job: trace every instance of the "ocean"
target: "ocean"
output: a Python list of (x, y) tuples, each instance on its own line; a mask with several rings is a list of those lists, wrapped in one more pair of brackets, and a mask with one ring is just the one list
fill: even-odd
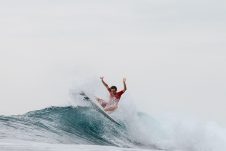
[(180, 121), (175, 121), (173, 122), (157, 120), (147, 114), (140, 112), (135, 112), (128, 114), (122, 110), (111, 115), (114, 119), (118, 121), (121, 125), (116, 124), (105, 117), (100, 113), (91, 107), (87, 106), (66, 106), (62, 107), (58, 106), (54, 106), (39, 110), (31, 111), (22, 115), (0, 116), (0, 151), (107, 151), (140, 151), (144, 150), (157, 151), (161, 150), (168, 151), (220, 151), (225, 149), (225, 130), (212, 123), (205, 125), (198, 123), (191, 123), (191, 121), (184, 122)]
[(126, 125), (117, 125), (106, 118), (100, 113), (93, 109), (89, 107), (78, 107), (68, 106), (66, 107), (51, 107), (40, 110), (34, 111), (29, 112), (23, 115), (5, 116), (0, 116), (0, 149), (8, 151), (9, 150), (61, 150), (62, 148), (66, 148), (62, 150), (106, 150), (106, 148), (110, 150), (121, 150), (120, 148), (124, 148), (122, 150), (134, 150), (134, 148), (150, 148), (157, 148), (153, 145), (149, 144), (142, 144), (142, 142), (137, 141), (131, 137), (126, 129)]

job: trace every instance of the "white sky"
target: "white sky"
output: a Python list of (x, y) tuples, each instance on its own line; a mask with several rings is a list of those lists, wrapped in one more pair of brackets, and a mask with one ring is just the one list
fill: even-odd
[(52, 105), (66, 104), (68, 102), (70, 89), (75, 87), (75, 81), (86, 77), (104, 75), (108, 81), (119, 86), (123, 75), (128, 78), (128, 92), (140, 109), (146, 112), (153, 113), (174, 112), (179, 114), (196, 115), (201, 119), (213, 120), (226, 125), (225, 115), (226, 95), (226, 0), (192, 0), (188, 1), (182, 0), (112, 0), (108, 1), (100, 0), (66, 0), (62, 1), (56, 0), (19, 0), (10, 0), (6, 1), (0, 0), (0, 114), (18, 114)]

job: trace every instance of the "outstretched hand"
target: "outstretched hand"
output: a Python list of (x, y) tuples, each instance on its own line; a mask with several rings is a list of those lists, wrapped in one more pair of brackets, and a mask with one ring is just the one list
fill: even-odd
[(105, 78), (103, 76), (99, 78), (102, 80)]
[(123, 78), (123, 82), (126, 82), (126, 78)]

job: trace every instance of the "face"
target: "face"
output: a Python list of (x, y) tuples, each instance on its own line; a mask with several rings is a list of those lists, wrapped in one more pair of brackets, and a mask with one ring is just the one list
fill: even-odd
[(116, 89), (111, 89), (111, 93), (114, 94), (116, 94), (117, 90), (116, 92)]

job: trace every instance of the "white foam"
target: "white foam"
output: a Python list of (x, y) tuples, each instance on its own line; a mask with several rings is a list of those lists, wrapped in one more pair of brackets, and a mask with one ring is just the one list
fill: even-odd
[[(3, 151), (44, 151), (107, 151), (145, 151), (144, 149), (139, 149), (123, 148), (108, 146), (90, 145), (86, 145), (68, 144), (57, 144), (43, 143), (28, 141), (10, 140), (6, 140), (2, 139), (4, 140), (0, 140), (0, 150)], [(150, 151), (158, 151), (156, 150), (149, 150)], [(146, 151), (149, 151), (147, 150)]]
[[(176, 150), (189, 151), (226, 151), (226, 129), (221, 127), (215, 122), (202, 122), (196, 119), (193, 119), (189, 117), (184, 117), (176, 114), (172, 115), (165, 115), (161, 117), (153, 117), (146, 115), (148, 114), (139, 115), (135, 105), (134, 106), (133, 101), (128, 95), (124, 95), (120, 101), (118, 110), (110, 115), (113, 117), (126, 123), (129, 137), (133, 140), (140, 143), (148, 145), (152, 145), (156, 146), (160, 148)], [(102, 96), (106, 95), (103, 87), (103, 92), (100, 92), (100, 88), (93, 89), (92, 83), (87, 83), (81, 88), (88, 93), (94, 96), (95, 95)]]

